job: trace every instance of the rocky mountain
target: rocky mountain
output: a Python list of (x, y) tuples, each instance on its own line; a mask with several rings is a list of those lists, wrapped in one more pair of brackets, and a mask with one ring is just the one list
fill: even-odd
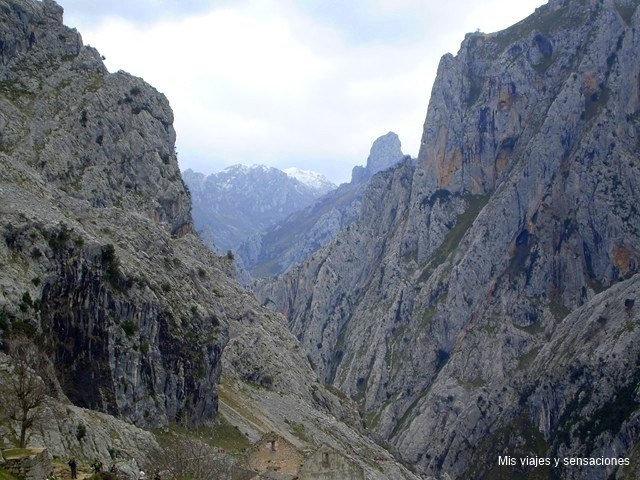
[(249, 166), (241, 165), (234, 165), (220, 172), (208, 176), (188, 170), (182, 173), (183, 178), (191, 193), (193, 207), (192, 212), (196, 229), (206, 243), (222, 252), (237, 250), (240, 244), (250, 236), (269, 227), (292, 213), (305, 207), (324, 194), (336, 187), (321, 175), (297, 169), (290, 174), (275, 168), (258, 165)]
[(368, 182), (376, 173), (387, 169), (398, 163), (404, 156), (401, 150), (401, 143), (399, 137), (393, 132), (389, 132), (375, 140), (371, 148), (370, 153), (365, 166), (357, 166), (353, 168), (351, 184)]
[(366, 165), (354, 167), (351, 182), (342, 185), (318, 199), (309, 206), (294, 213), (265, 230), (251, 237), (241, 245), (239, 251), (244, 266), (254, 278), (273, 276), (308, 258), (319, 249), (330, 242), (341, 230), (354, 221), (359, 212), (361, 200), (367, 185), (373, 175), (394, 165), (404, 158), (401, 148), (401, 144), (397, 134), (390, 132), (374, 140)]
[[(467, 34), (457, 55), (445, 55), (440, 62), (427, 113), (418, 163), (405, 162), (374, 177), (365, 193), (357, 220), (302, 265), (257, 288), (262, 301), (287, 315), (289, 327), (302, 344), (323, 380), (357, 400), (368, 427), (397, 448), (401, 457), (423, 474), (456, 478), (554, 478), (577, 479), (637, 478), (639, 461), (640, 402), (637, 389), (640, 376), (640, 313), (638, 306), (640, 243), (640, 161), (640, 12), (637, 1), (582, 1), (552, 0), (529, 17), (502, 32)], [(584, 466), (570, 459), (627, 457), (629, 465)], [(519, 463), (522, 457), (560, 458), (559, 466), (529, 466)], [(499, 465), (499, 455), (516, 458), (517, 466)]]
[[(79, 32), (63, 26), (63, 9), (52, 0), (1, 0), (0, 5), (0, 317), (0, 340), (27, 337), (45, 357), (47, 368), (30, 373), (47, 387), (48, 395), (39, 412), (40, 421), (28, 430), (27, 446), (45, 446), (57, 459), (75, 456), (82, 461), (126, 459), (129, 473), (146, 460), (161, 438), (193, 434), (240, 457), (250, 442), (268, 431), (277, 431), (302, 451), (324, 443), (341, 451), (367, 471), (367, 479), (416, 479), (390, 453), (367, 437), (354, 404), (339, 393), (321, 384), (298, 340), (287, 330), (284, 318), (263, 308), (230, 277), (234, 269), (229, 258), (215, 256), (194, 233), (189, 193), (182, 182), (175, 153), (173, 115), (166, 98), (142, 80), (124, 72), (108, 73), (97, 50), (83, 45)], [(0, 448), (16, 445), (16, 423), (6, 420), (6, 386), (16, 371), (14, 358), (0, 353)]]
[(319, 193), (323, 195), (335, 189), (336, 185), (331, 182), (323, 175), (313, 171), (300, 169), (296, 167), (290, 167), (282, 170), (285, 173), (290, 177), (299, 181), (303, 184), (315, 190)]

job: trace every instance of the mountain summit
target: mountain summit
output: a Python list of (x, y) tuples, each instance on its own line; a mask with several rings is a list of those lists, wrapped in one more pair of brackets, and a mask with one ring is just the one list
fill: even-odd
[(291, 173), (286, 173), (278, 169), (261, 165), (233, 165), (220, 172), (208, 176), (189, 170), (183, 171), (183, 178), (190, 190), (193, 204), (193, 216), (195, 225), (205, 242), (223, 252), (230, 250), (237, 250), (240, 244), (252, 235), (262, 231), (292, 213), (305, 207), (324, 194), (336, 187), (318, 173), (299, 170), (291, 170), (304, 180), (299, 179)]

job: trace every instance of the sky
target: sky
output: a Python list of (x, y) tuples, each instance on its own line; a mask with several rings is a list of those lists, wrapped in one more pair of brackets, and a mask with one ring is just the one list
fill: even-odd
[(365, 164), (373, 140), (391, 130), (399, 135), (404, 153), (417, 157), (429, 96), (441, 55), (457, 52), (466, 32), (479, 30), (486, 33), (501, 30), (533, 13), (544, 1), (534, 0), (260, 0), (58, 0), (65, 9), (65, 24), (79, 29), (85, 43), (99, 49), (110, 71), (124, 70), (145, 80), (167, 96), (174, 111), (180, 167), (210, 174), (234, 164), (263, 164), (280, 168), (294, 166), (319, 172), (338, 184), (349, 180), (353, 166)]

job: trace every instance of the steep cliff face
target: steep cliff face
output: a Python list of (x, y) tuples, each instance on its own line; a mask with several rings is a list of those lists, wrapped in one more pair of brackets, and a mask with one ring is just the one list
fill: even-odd
[(366, 165), (354, 167), (351, 182), (340, 185), (337, 189), (326, 194), (307, 207), (296, 212), (262, 232), (250, 238), (242, 244), (239, 250), (244, 265), (255, 278), (267, 277), (279, 274), (308, 258), (319, 249), (327, 244), (343, 229), (355, 220), (359, 214), (362, 196), (371, 178), (375, 173), (389, 168), (401, 161), (404, 157), (397, 134), (390, 132), (374, 140)]
[[(457, 56), (443, 56), (428, 111), (417, 166), (406, 163), (375, 176), (365, 195), (359, 220), (306, 263), (259, 290), (263, 301), (288, 314), (290, 328), (300, 338), (323, 378), (359, 400), (369, 426), (398, 447), (403, 458), (427, 473), (447, 472), (463, 478), (478, 478), (496, 469), (496, 452), (567, 456), (636, 456), (638, 403), (634, 395), (638, 359), (636, 298), (640, 249), (639, 180), (640, 48), (638, 2), (605, 1), (552, 1), (523, 21), (500, 33), (467, 35)], [(598, 478), (629, 473), (606, 467), (560, 471), (562, 478)]]
[(39, 2), (14, 0), (1, 2), (0, 83), (0, 219), (2, 276), (0, 282), (0, 308), (3, 332), (27, 332), (50, 351), (64, 392), (75, 404), (111, 413), (141, 425), (161, 425), (174, 420), (196, 425), (213, 418), (216, 411), (220, 358), (226, 339), (222, 327), (225, 307), (210, 293), (217, 278), (224, 278), (223, 264), (204, 251), (192, 233), (189, 198), (181, 180), (174, 151), (173, 117), (166, 98), (141, 80), (124, 73), (108, 74), (96, 50), (83, 46), (79, 33), (62, 25), (62, 9), (52, 1)]
[[(303, 349), (287, 328), (283, 317), (263, 308), (231, 278), (233, 262), (216, 256), (193, 234), (189, 197), (180, 177), (174, 151), (171, 111), (165, 98), (141, 80), (124, 73), (108, 74), (96, 50), (82, 46), (78, 33), (62, 26), (62, 10), (53, 1), (0, 0), (0, 313), (0, 339), (17, 334), (29, 335), (47, 354), (55, 371), (45, 379), (54, 387), (44, 409), (48, 422), (30, 429), (29, 445), (46, 445), (54, 455), (112, 459), (113, 454), (145, 462), (157, 442), (152, 435), (125, 422), (142, 427), (206, 425), (219, 438), (226, 433), (217, 422), (221, 417), (241, 429), (243, 443), (273, 429), (303, 448), (327, 442), (364, 467), (370, 479), (416, 480), (413, 475), (363, 433), (361, 418), (351, 402), (319, 383)], [(0, 421), (0, 445), (11, 445), (14, 423)], [(12, 373), (11, 361), (0, 353), (0, 388)], [(224, 399), (217, 389), (224, 369)], [(85, 427), (86, 438), (78, 438), (77, 426)]]

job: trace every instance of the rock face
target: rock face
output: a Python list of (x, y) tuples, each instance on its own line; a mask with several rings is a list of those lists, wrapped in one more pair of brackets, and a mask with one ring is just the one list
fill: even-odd
[[(215, 256), (195, 234), (191, 221), (189, 196), (180, 176), (174, 152), (172, 116), (167, 100), (146, 83), (125, 73), (108, 74), (96, 50), (82, 46), (79, 34), (62, 25), (62, 9), (52, 1), (0, 0), (0, 337), (25, 334), (47, 353), (52, 372), (42, 377), (51, 388), (43, 413), (47, 421), (29, 429), (29, 446), (45, 446), (56, 456), (108, 459), (132, 456), (142, 464), (157, 443), (152, 434), (139, 428), (175, 426), (216, 428), (219, 401), (218, 386), (223, 368), (227, 384), (226, 417), (253, 434), (276, 429), (300, 446), (324, 443), (345, 450), (347, 456), (367, 470), (370, 479), (416, 480), (415, 476), (396, 462), (392, 455), (366, 436), (354, 404), (321, 384), (298, 340), (289, 332), (283, 317), (257, 305), (255, 298), (230, 278), (234, 267), (229, 259)], [(11, 445), (15, 425), (3, 423), (5, 402), (0, 402), (0, 445)], [(0, 353), (0, 388), (12, 373), (11, 362)]]
[(398, 136), (393, 131), (374, 140), (366, 167), (358, 166), (354, 168), (351, 182), (341, 185), (335, 190), (328, 193), (309, 206), (291, 215), (262, 232), (255, 235), (243, 243), (239, 250), (245, 268), (256, 278), (269, 277), (283, 272), (292, 266), (305, 260), (322, 247), (326, 245), (343, 229), (356, 219), (359, 213), (362, 196), (368, 183), (373, 175), (396, 164), (404, 158)]
[[(369, 427), (397, 447), (403, 459), (425, 474), (449, 474), (456, 478), (481, 478), (498, 475), (555, 475), (561, 479), (632, 478), (636, 469), (640, 402), (636, 393), (639, 353), (638, 306), (640, 245), (639, 216), (640, 153), (640, 47), (638, 2), (553, 0), (522, 22), (495, 34), (468, 34), (457, 56), (445, 55), (440, 64), (424, 127), (421, 150), (416, 166), (407, 161), (374, 177), (365, 194), (358, 219), (303, 265), (258, 288), (261, 300), (288, 315), (290, 329), (300, 339), (322, 379), (358, 400)], [(498, 467), (497, 455), (579, 457), (630, 457), (632, 466), (545, 469)]]
[(162, 425), (174, 420), (197, 425), (212, 419), (217, 409), (216, 387), (220, 373), (220, 358), (226, 339), (222, 327), (223, 307), (216, 297), (209, 295), (216, 277), (226, 277), (215, 259), (201, 250), (191, 225), (189, 198), (181, 179), (174, 151), (173, 115), (166, 98), (141, 80), (121, 72), (109, 75), (96, 50), (83, 46), (79, 33), (62, 25), (62, 9), (52, 1), (13, 0), (2, 3), (0, 58), (0, 261), (3, 273), (0, 279), (0, 308), (3, 332), (26, 332), (50, 350), (64, 393), (77, 405), (117, 415), (140, 425)]
[(375, 140), (371, 148), (369, 156), (365, 167), (357, 166), (353, 169), (351, 183), (361, 183), (370, 180), (373, 175), (381, 171), (388, 169), (398, 163), (404, 156), (401, 150), (401, 143), (399, 137), (393, 132), (389, 132)]
[(191, 192), (193, 205), (193, 216), (196, 228), (206, 243), (222, 252), (237, 250), (240, 244), (252, 235), (265, 229), (292, 213), (305, 207), (334, 187), (327, 179), (313, 184), (305, 183), (278, 169), (259, 165), (250, 166), (236, 165), (214, 174), (208, 176), (188, 170), (183, 173), (183, 177)]

